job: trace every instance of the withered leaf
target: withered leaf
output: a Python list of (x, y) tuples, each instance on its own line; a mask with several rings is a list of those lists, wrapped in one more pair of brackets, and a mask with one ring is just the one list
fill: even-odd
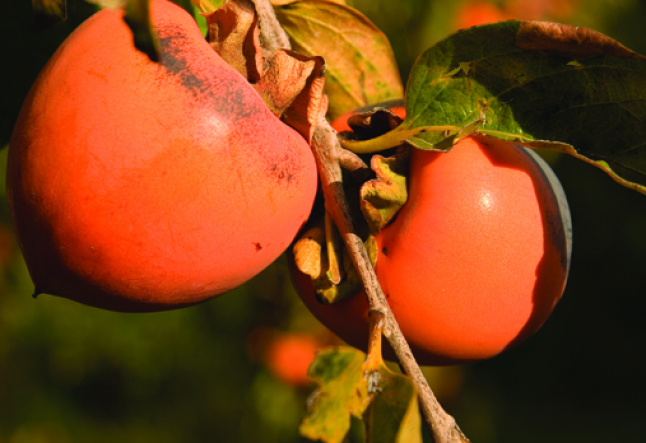
[(284, 50), (278, 50), (269, 67), (259, 82), (253, 86), (274, 114), (280, 117), (293, 102), (306, 86), (316, 66), (316, 60), (311, 58), (302, 56), (292, 51)]
[(359, 12), (343, 4), (328, 0), (300, 0), (276, 7), (276, 15), (292, 41), (293, 49), (303, 54), (323, 56), (326, 63), (326, 78), (325, 91), (329, 98), (328, 116), (332, 119), (347, 111), (364, 105), (402, 97), (403, 91), (400, 77), (390, 44), (384, 34)]
[(325, 63), (322, 57), (315, 56), (306, 58), (315, 62), (314, 67), (308, 77), (304, 87), (291, 104), (289, 108), (283, 113), (282, 119), (290, 126), (299, 132), (309, 143), (312, 138), (314, 130), (322, 115), (327, 110), (328, 102), (323, 90), (326, 84), (325, 69)]
[(207, 22), (209, 43), (220, 56), (230, 65), (250, 81), (259, 81), (265, 70), (263, 54), (260, 43), (260, 33), (258, 25), (258, 16), (253, 3), (249, 0), (229, 0), (220, 8), (209, 14), (205, 14)]
[[(294, 245), (292, 251), (295, 264), (299, 271), (307, 275), (311, 278), (317, 300), (324, 304), (330, 304), (358, 293), (363, 287), (359, 276), (354, 268), (351, 258), (337, 232), (330, 241), (327, 235), (323, 220), (319, 220), (316, 224), (306, 231)], [(328, 252), (328, 247), (334, 247), (341, 273), (341, 282), (335, 282), (332, 275), (328, 272), (330, 267)], [(377, 246), (374, 237), (369, 236), (364, 245), (374, 266), (377, 256)]]
[(378, 155), (372, 156), (371, 167), (376, 172), (377, 178), (364, 183), (361, 189), (361, 208), (370, 228), (371, 233), (377, 234), (387, 225), (407, 201), (407, 183), (409, 152), (409, 148), (403, 147), (394, 155), (387, 158)]

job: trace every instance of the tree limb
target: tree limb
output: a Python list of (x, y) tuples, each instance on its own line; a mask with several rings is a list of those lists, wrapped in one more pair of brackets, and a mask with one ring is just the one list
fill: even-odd
[[(468, 443), (469, 441), (460, 430), (454, 418), (443, 410), (429, 386), (407, 343), (387, 302), (361, 239), (356, 233), (345, 195), (339, 158), (344, 157), (336, 132), (325, 119), (321, 118), (314, 131), (311, 145), (316, 161), (327, 210), (337, 226), (364, 286), (372, 312), (378, 312), (384, 316), (385, 324), (383, 332), (394, 351), (405, 373), (410, 377), (417, 388), (421, 407), (434, 439), (435, 443)], [(287, 36), (277, 20), (269, 0), (254, 0), (260, 19), (261, 33), (263, 40), (270, 48), (287, 49), (291, 47)]]

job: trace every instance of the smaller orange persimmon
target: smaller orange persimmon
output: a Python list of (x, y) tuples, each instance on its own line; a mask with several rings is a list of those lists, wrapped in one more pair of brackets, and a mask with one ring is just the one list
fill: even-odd
[(308, 369), (314, 358), (316, 351), (322, 344), (312, 335), (291, 333), (277, 335), (270, 343), (265, 351), (264, 362), (266, 366), (272, 373), (275, 377), (284, 382), (293, 386), (299, 387), (307, 385), (313, 381), (307, 374)]
[[(378, 248), (375, 271), (393, 313), (419, 362), (425, 365), (446, 365), (467, 363), (492, 357), (520, 343), (536, 332), (548, 318), (563, 293), (568, 273), (571, 248), (571, 220), (565, 196), (558, 180), (547, 164), (531, 151), (506, 141), (482, 136), (472, 136), (462, 140), (446, 153), (412, 149), (409, 174), (409, 197), (394, 221), (375, 236)], [(346, 342), (363, 350), (368, 344), (368, 305), (364, 291), (327, 306), (316, 301), (311, 280), (292, 266), (292, 281), (302, 300), (318, 319)], [(385, 349), (386, 358), (392, 358), (392, 351)]]

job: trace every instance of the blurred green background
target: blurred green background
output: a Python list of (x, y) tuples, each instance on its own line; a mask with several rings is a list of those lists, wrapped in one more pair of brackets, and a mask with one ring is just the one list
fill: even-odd
[[(280, 260), (242, 288), (199, 306), (172, 312), (138, 315), (105, 312), (46, 295), (34, 300), (30, 295), (33, 289), (12, 233), (2, 187), (0, 202), (0, 443), (156, 442), (161, 443), (242, 442), (299, 442), (296, 431), (310, 387), (295, 388), (279, 380), (264, 364), (258, 338), (267, 331), (292, 331), (325, 337), (324, 331), (298, 301), (287, 279), (285, 262)], [(646, 347), (646, 273), (646, 197), (617, 185), (601, 171), (568, 157), (549, 155), (550, 160), (569, 197), (574, 227), (572, 269), (564, 298), (542, 330), (524, 344), (496, 358), (459, 368), (428, 369), (429, 381), (445, 405), (474, 443), (586, 442), (643, 441), (646, 385), (641, 354)], [(392, 42), (404, 79), (418, 54), (460, 26), (494, 17), (537, 18), (589, 27), (605, 33), (638, 52), (646, 54), (646, 2), (633, 0), (508, 0), (479, 4), (433, 0), (356, 0), (352, 3), (384, 30)], [(3, 2), (0, 17), (1, 43), (0, 146), (7, 144), (18, 109), (38, 71), (66, 34), (93, 11), (93, 6), (73, 2), (68, 21), (40, 33), (31, 32), (30, 1)], [(5, 148), (0, 154), (0, 170), (4, 171)]]

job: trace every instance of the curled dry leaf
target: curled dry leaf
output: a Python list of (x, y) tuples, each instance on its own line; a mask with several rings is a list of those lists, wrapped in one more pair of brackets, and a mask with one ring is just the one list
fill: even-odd
[(386, 158), (379, 155), (372, 156), (371, 167), (375, 172), (377, 177), (365, 183), (361, 188), (361, 208), (370, 228), (371, 233), (376, 235), (390, 222), (408, 199), (407, 186), (407, 181), (410, 147), (400, 147), (394, 156)]
[(304, 88), (284, 113), (282, 117), (287, 124), (300, 132), (305, 139), (310, 142), (317, 124), (326, 112), (328, 105), (328, 100), (324, 92), (326, 81), (325, 73), (326, 69), (325, 60), (321, 57), (316, 56), (307, 58), (314, 61), (315, 65), (308, 78)]
[(293, 51), (283, 50), (278, 50), (269, 67), (260, 80), (254, 87), (274, 114), (280, 117), (284, 112), (292, 103), (305, 87), (312, 73), (316, 67), (316, 61), (310, 58), (301, 56)]
[(222, 7), (209, 14), (205, 14), (208, 28), (208, 39), (210, 44), (219, 55), (246, 78), (252, 81), (258, 81), (265, 71), (264, 61), (260, 41), (260, 33), (258, 25), (258, 17), (253, 3), (249, 0), (229, 0)]
[[(361, 281), (355, 270), (350, 257), (335, 226), (332, 233), (325, 228), (324, 218), (320, 218), (311, 228), (307, 230), (295, 244), (292, 251), (296, 267), (303, 273), (309, 276), (312, 280), (317, 300), (324, 304), (330, 304), (357, 293), (362, 289)], [(375, 265), (377, 254), (377, 247), (374, 237), (369, 236), (364, 243), (371, 261)], [(330, 251), (331, 247), (336, 260), (341, 280), (337, 280), (330, 264)]]
[(287, 49), (274, 50), (264, 47), (260, 39), (260, 19), (255, 4), (249, 0), (228, 0), (223, 6), (210, 14), (206, 14), (209, 33), (209, 43), (226, 61), (252, 83), (268, 107), (287, 124), (294, 128), (309, 142), (316, 124), (322, 111), (326, 106), (326, 100), (323, 93), (325, 83), (323, 58), (315, 56), (305, 56)]

